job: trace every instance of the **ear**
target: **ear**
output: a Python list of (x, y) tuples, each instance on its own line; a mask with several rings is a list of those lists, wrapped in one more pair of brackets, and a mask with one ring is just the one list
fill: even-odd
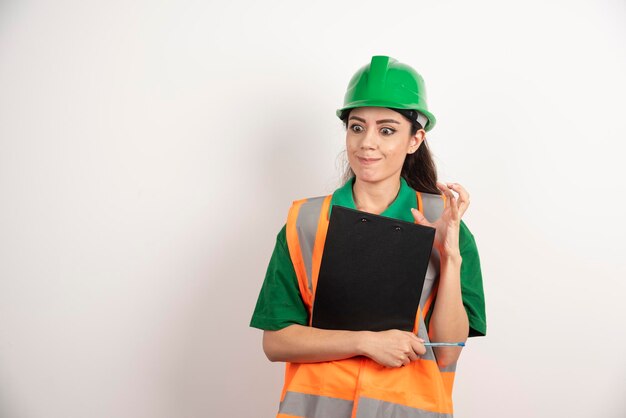
[(424, 140), (425, 138), (425, 130), (421, 129), (420, 129), (414, 134), (416, 135), (411, 136), (409, 144), (409, 149), (407, 153), (411, 154), (415, 153)]

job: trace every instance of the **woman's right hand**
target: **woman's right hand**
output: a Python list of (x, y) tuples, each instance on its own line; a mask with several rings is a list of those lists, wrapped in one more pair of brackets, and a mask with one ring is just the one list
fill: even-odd
[(424, 345), (424, 340), (410, 332), (393, 329), (388, 331), (369, 332), (364, 335), (362, 350), (363, 354), (380, 364), (387, 367), (400, 367), (418, 359), (422, 355), (426, 354), (426, 349)]

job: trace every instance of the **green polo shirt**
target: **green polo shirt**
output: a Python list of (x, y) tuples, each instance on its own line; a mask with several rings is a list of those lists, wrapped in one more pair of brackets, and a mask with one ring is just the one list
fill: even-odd
[[(293, 324), (308, 325), (308, 312), (300, 294), (297, 277), (288, 250), (286, 238), (286, 228), (284, 225), (277, 237), (276, 244), (267, 269), (265, 277), (251, 321), (250, 326), (265, 330), (278, 330)], [(478, 252), (473, 235), (461, 220), (459, 242), (462, 259), (461, 272), (461, 287), (464, 306), (468, 316), (471, 336), (486, 336), (486, 319), (482, 277)], [(414, 190), (401, 177), (401, 187), (395, 199), (381, 215), (409, 222), (414, 222), (410, 209), (417, 208), (417, 198)], [(356, 210), (352, 190), (354, 177), (332, 194), (330, 211), (335, 204)], [(430, 320), (430, 315), (426, 319), (427, 328)]]

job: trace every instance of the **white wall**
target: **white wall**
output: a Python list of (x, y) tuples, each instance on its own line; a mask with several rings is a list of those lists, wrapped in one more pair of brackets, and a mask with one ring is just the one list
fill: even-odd
[(437, 125), (428, 135), (443, 180), (460, 182), (470, 191), (472, 202), (465, 219), (475, 235), (481, 255), (488, 312), (488, 337), (470, 340), (458, 368), (455, 396), (457, 417), (624, 417), (626, 369), (624, 226), (624, 118), (626, 91), (626, 4), (620, 0), (491, 2), (361, 1), (325, 2), (271, 1), (3, 1), (0, 5), (0, 412), (2, 418), (92, 418), (267, 417), (276, 413), (284, 366), (266, 361), (261, 348), (261, 332), (247, 327), (275, 240), (292, 200), (331, 192), (338, 184), (337, 158), (343, 147), (343, 129), (335, 116), (350, 76), (374, 54), (390, 55), (413, 66), (424, 75)]

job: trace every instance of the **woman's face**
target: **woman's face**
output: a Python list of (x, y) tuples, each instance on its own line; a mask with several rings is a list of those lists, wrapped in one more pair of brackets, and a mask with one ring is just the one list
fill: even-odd
[(415, 152), (424, 139), (425, 131), (421, 129), (417, 131), (415, 135), (410, 135), (411, 123), (400, 114), (390, 109), (379, 107), (360, 107), (352, 110), (349, 115), (346, 138), (346, 149), (349, 163), (358, 180), (370, 183), (378, 183), (393, 178), (399, 178), (404, 161), (407, 155)]

